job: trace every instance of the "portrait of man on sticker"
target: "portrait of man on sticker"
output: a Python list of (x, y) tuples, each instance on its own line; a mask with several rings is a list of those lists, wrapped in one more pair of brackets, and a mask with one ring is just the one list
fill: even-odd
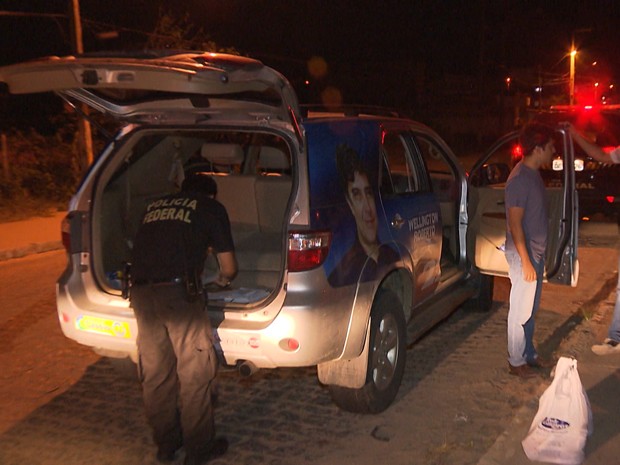
[(343, 190), (347, 204), (355, 222), (356, 233), (354, 242), (329, 275), (328, 280), (332, 286), (341, 286), (354, 283), (358, 281), (363, 282), (375, 279), (381, 269), (399, 260), (400, 256), (394, 249), (387, 244), (380, 244), (378, 236), (378, 218), (375, 192), (368, 169), (354, 149), (342, 143), (336, 150), (336, 163), (340, 184)]

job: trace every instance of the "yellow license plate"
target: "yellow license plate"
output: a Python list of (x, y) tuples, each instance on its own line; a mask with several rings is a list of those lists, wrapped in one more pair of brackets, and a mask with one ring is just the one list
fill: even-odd
[(76, 320), (76, 327), (78, 330), (117, 337), (124, 338), (130, 338), (131, 336), (130, 328), (128, 323), (86, 315), (81, 315)]

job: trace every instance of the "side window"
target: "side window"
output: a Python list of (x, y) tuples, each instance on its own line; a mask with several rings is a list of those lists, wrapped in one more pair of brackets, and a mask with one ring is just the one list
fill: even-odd
[(486, 159), (484, 163), (470, 173), (470, 181), (472, 185), (476, 187), (491, 186), (497, 186), (502, 187), (507, 180), (511, 170), (522, 157), (521, 149), (515, 136), (507, 139), (497, 145), (490, 156)]
[(382, 146), (382, 157), (383, 159), (381, 177), (381, 193), (384, 195), (394, 195), (418, 192), (424, 189), (425, 184), (420, 174), (420, 170), (416, 169), (409, 151), (403, 134), (386, 132), (385, 131)]
[(418, 149), (427, 169), (433, 191), (440, 202), (458, 201), (459, 195), (459, 189), (457, 177), (454, 169), (451, 164), (447, 162), (447, 158), (439, 145), (428, 136), (423, 134), (416, 134), (415, 138)]
[[(499, 140), (488, 153), (482, 164), (478, 162), (472, 171), (470, 177), (471, 184), (476, 187), (490, 186), (503, 188), (513, 168), (523, 159), (524, 154), (518, 138), (518, 133), (513, 133)], [(566, 176), (564, 172), (567, 136), (559, 130), (554, 134), (554, 143), (556, 152), (550, 165), (543, 165), (540, 170), (541, 176), (547, 188), (563, 188), (566, 182)], [(579, 154), (574, 163), (574, 170), (578, 173), (584, 169), (583, 159), (585, 155), (579, 158)], [(580, 147), (575, 147), (577, 154)]]

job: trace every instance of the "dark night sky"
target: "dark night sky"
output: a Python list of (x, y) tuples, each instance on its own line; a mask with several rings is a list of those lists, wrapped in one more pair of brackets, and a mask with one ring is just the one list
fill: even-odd
[[(428, 75), (456, 74), (478, 76), (482, 72), (500, 77), (517, 68), (536, 68), (549, 73), (568, 73), (566, 55), (573, 32), (581, 51), (578, 66), (585, 67), (597, 59), (599, 72), (620, 77), (620, 3), (612, 0), (566, 0), (562, 1), (496, 0), (420, 0), (396, 1), (338, 0), (111, 0), (81, 0), (82, 18), (114, 25), (124, 30), (151, 31), (161, 5), (180, 15), (186, 12), (219, 46), (232, 46), (243, 53), (258, 58), (290, 75), (304, 73), (306, 60), (312, 56), (324, 57), (331, 70), (346, 69), (348, 74), (339, 78), (363, 82), (357, 70), (400, 60), (412, 62), (414, 67), (423, 67)], [(70, 53), (70, 34), (67, 20), (62, 18), (0, 16), (0, 65), (46, 55), (65, 55)], [(66, 14), (70, 0), (0, 0), (0, 11), (16, 11)], [(84, 23), (84, 39), (86, 50), (107, 48), (105, 44), (94, 38), (95, 26)], [(403, 76), (386, 76), (391, 86), (401, 83)], [(145, 37), (121, 31), (123, 38)]]

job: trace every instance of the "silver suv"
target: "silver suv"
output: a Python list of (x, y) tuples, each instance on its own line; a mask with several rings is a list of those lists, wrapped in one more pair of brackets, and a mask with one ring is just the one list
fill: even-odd
[[(392, 404), (402, 379), (407, 346), (465, 302), (487, 311), (492, 305), (493, 274), (506, 276), (507, 268), (501, 248), (505, 231), (502, 179), (490, 178), (504, 167), (491, 161), (491, 152), (476, 167), (476, 185), (472, 186), (455, 155), (435, 132), (420, 123), (394, 116), (376, 116), (355, 112), (315, 112), (301, 109), (290, 83), (280, 74), (257, 60), (205, 52), (135, 57), (74, 57), (47, 59), (0, 68), (0, 78), (12, 93), (53, 91), (70, 103), (85, 103), (122, 121), (123, 127), (92, 166), (72, 200), (62, 231), (69, 262), (56, 287), (59, 322), (65, 335), (105, 356), (136, 358), (136, 320), (121, 287), (132, 253), (132, 242), (147, 203), (178, 188), (188, 169), (211, 173), (218, 185), (218, 198), (229, 211), (240, 273), (228, 290), (211, 289), (208, 284), (217, 264), (208, 260), (202, 279), (208, 290), (208, 309), (217, 337), (222, 363), (248, 374), (262, 368), (318, 366), (318, 379), (329, 387), (334, 401), (345, 410), (377, 413)], [(567, 170), (563, 186), (549, 191), (554, 206), (552, 250), (548, 254), (548, 278), (568, 284), (576, 280), (576, 231), (571, 170)], [(568, 166), (572, 166), (570, 139), (560, 130)], [(179, 206), (170, 206), (164, 214), (181, 215)]]

